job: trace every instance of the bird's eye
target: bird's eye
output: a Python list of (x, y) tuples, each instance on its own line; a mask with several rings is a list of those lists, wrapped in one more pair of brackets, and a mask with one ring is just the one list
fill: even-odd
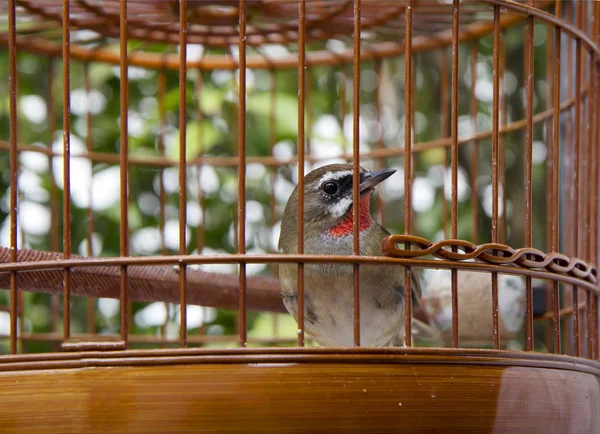
[(323, 184), (322, 188), (325, 193), (330, 195), (334, 195), (338, 190), (338, 185), (334, 182), (327, 182)]

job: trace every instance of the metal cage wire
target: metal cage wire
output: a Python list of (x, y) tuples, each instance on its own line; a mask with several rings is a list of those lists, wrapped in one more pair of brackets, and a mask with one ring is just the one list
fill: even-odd
[[(492, 347), (500, 350), (498, 275), (505, 273), (524, 276), (526, 284), (525, 351), (534, 351), (533, 278), (546, 279), (546, 312), (538, 317), (547, 325), (546, 349), (594, 360), (599, 360), (598, 261), (599, 176), (597, 166), (600, 131), (600, 2), (517, 2), (493, 0), (430, 5), (411, 0), (376, 5), (368, 0), (341, 1), (221, 2), (209, 19), (223, 19), (222, 32), (210, 33), (196, 1), (165, 2), (177, 20), (154, 28), (144, 22), (144, 13), (152, 14), (142, 2), (118, 0), (100, 6), (87, 2), (39, 2), (10, 0), (6, 6), (9, 70), (9, 140), (0, 142), (10, 159), (10, 246), (2, 252), (0, 282), (10, 288), (10, 354), (16, 354), (23, 340), (49, 339), (67, 350), (126, 349), (133, 343), (166, 343), (164, 329), (159, 337), (137, 336), (131, 332), (131, 301), (158, 300), (180, 304), (178, 346), (211, 341), (210, 336), (188, 336), (186, 312), (189, 303), (237, 308), (237, 341), (241, 347), (249, 343), (247, 309), (281, 311), (276, 280), (247, 275), (247, 264), (297, 263), (298, 269), (298, 346), (304, 346), (304, 265), (311, 263), (342, 263), (354, 265), (354, 346), (360, 346), (360, 265), (390, 263), (405, 265), (405, 346), (412, 346), (411, 267), (451, 269), (451, 347), (460, 348), (458, 270), (484, 271), (491, 273)], [(258, 163), (270, 168), (270, 225), (276, 222), (274, 182), (278, 166), (297, 165), (298, 215), (303, 215), (305, 165), (320, 162), (310, 151), (311, 100), (313, 96), (311, 68), (340, 66), (340, 119), (348, 116), (347, 94), (352, 93), (352, 151), (340, 157), (353, 162), (353, 199), (358, 202), (358, 174), (361, 161), (369, 160), (381, 169), (389, 158), (403, 157), (404, 235), (392, 235), (384, 245), (385, 257), (360, 257), (359, 207), (353, 207), (353, 256), (304, 255), (304, 219), (298, 219), (298, 255), (248, 254), (246, 240), (247, 204), (247, 164)], [(178, 159), (167, 158), (165, 150), (167, 72), (177, 71), (179, 101), (189, 101), (190, 71), (199, 71), (192, 80), (194, 116), (202, 116), (203, 72), (233, 69), (233, 155), (188, 155), (188, 103), (178, 105)], [(89, 259), (74, 255), (71, 163), (75, 157), (120, 166), (119, 257), (99, 257), (93, 249), (94, 213), (90, 205), (85, 229)], [(97, 62), (118, 65), (120, 121), (119, 154), (93, 151), (92, 112), (86, 114), (86, 151), (81, 155), (71, 154), (71, 62), (82, 62), (85, 90), (91, 91), (90, 64)], [(234, 253), (226, 256), (201, 254), (204, 244), (205, 220), (197, 225), (196, 239), (199, 255), (190, 255), (188, 225), (189, 178), (208, 166), (236, 170), (237, 180), (234, 220)], [(19, 156), (24, 150), (62, 159), (62, 223), (60, 219), (58, 182), (52, 177), (52, 227), (62, 226), (62, 242), (52, 230), (49, 250), (63, 254), (32, 253), (18, 245)], [(361, 151), (361, 74), (364, 62), (374, 62), (379, 89), (383, 61), (400, 56), (404, 59), (404, 134), (402, 146), (387, 147), (380, 137), (372, 150)], [(21, 51), (49, 57), (48, 129), (56, 131), (58, 105), (53, 92), (58, 54), (62, 56), (62, 151), (20, 143), (18, 123), (18, 55)], [(443, 199), (440, 226), (447, 239), (436, 243), (415, 236), (412, 184), (415, 176), (415, 155), (434, 149), (443, 149), (444, 169), (450, 171), (450, 201)], [(159, 169), (161, 256), (132, 256), (130, 248), (131, 167)], [(128, 71), (131, 66), (158, 70), (156, 96), (159, 114), (158, 155), (149, 156), (130, 152)], [(440, 60), (440, 138), (422, 142), (415, 141), (415, 101), (418, 97), (417, 54), (434, 53)], [(61, 284), (63, 303), (62, 333), (36, 334), (20, 332), (21, 289), (40, 289), (39, 279)], [(523, 133), (524, 180), (523, 248), (515, 249), (507, 245), (506, 142), (511, 133)], [(269, 156), (248, 155), (247, 78), (248, 69), (267, 69), (270, 79)], [(297, 154), (283, 161), (273, 153), (277, 135), (277, 71), (298, 68)], [(72, 295), (97, 296), (109, 293), (120, 300), (119, 339), (91, 339), (95, 333), (93, 300), (88, 302), (88, 334), (73, 334), (71, 323)], [(516, 25), (524, 30), (522, 119), (507, 119), (505, 31)], [(546, 240), (534, 243), (533, 174), (534, 128), (545, 127), (547, 150), (545, 161)], [(478, 128), (479, 99), (477, 95), (479, 43), (486, 37), (492, 37), (492, 70), (491, 129)], [(481, 148), (491, 141), (491, 242), (479, 245), (481, 220), (476, 188)], [(462, 146), (471, 149), (471, 242), (459, 239), (459, 150)], [(168, 255), (164, 237), (167, 196), (163, 171), (171, 166), (178, 169), (178, 255)], [(546, 108), (534, 112), (536, 24), (546, 26)], [(189, 289), (206, 276), (190, 269), (190, 264), (238, 264), (238, 278), (204, 283), (201, 293)], [(72, 28), (94, 30), (104, 37), (118, 38), (119, 52), (72, 42)], [(352, 49), (339, 52), (306, 49), (350, 29)], [(178, 44), (178, 53), (158, 55), (129, 46), (130, 39)], [(255, 50), (266, 42), (297, 44), (297, 52), (274, 60)], [(460, 93), (460, 62), (466, 52), (471, 75), (468, 96)], [(460, 134), (460, 98), (468, 98), (470, 135)], [(20, 35), (17, 12), (46, 19)], [(191, 61), (188, 56), (189, 43), (205, 44), (216, 52)], [(38, 38), (59, 21), (63, 25), (59, 43)], [(159, 266), (176, 265), (179, 273), (161, 287)], [(261, 9), (267, 17), (280, 17), (271, 28), (251, 19)], [(58, 295), (53, 291), (53, 327), (59, 323)], [(382, 130), (380, 92), (375, 92), (378, 125)], [(369, 41), (364, 32), (379, 30), (385, 39)], [(378, 197), (375, 210), (380, 221), (385, 217), (383, 201)], [(230, 45), (237, 46), (237, 56), (217, 51)], [(206, 210), (206, 199), (198, 192), (199, 208)], [(92, 24), (90, 16), (104, 17), (103, 24)], [(427, 35), (427, 25), (437, 32), (433, 38)], [(545, 245), (547, 254), (533, 246)], [(490, 18), (477, 23), (478, 15)]]

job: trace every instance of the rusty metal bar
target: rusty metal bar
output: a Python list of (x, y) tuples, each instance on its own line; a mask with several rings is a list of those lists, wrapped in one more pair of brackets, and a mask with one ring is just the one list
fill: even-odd
[[(594, 69), (594, 56), (589, 52), (588, 74), (591, 91), (588, 95), (587, 132), (587, 146), (590, 159), (586, 161), (587, 171), (586, 180), (587, 188), (590, 192), (590, 200), (586, 207), (586, 237), (587, 241), (586, 248), (586, 259), (595, 263), (594, 252), (596, 249), (595, 239), (598, 235), (595, 229), (595, 223), (599, 217), (594, 211), (594, 202), (597, 198), (596, 187), (594, 180), (597, 176), (597, 155), (594, 144), (594, 121), (599, 102), (596, 98), (596, 92), (594, 91), (597, 87), (596, 76)], [(586, 358), (592, 358), (594, 349), (594, 336), (597, 330), (594, 329), (594, 303), (592, 294), (586, 290), (586, 303), (587, 347)], [(589, 11), (592, 17), (593, 12)]]
[[(449, 99), (448, 90), (449, 86), (448, 81), (448, 66), (447, 49), (445, 48), (440, 51), (440, 105), (441, 137), (446, 138), (450, 136), (449, 131), (449, 119), (448, 115), (449, 111)], [(448, 163), (448, 151), (445, 147), (443, 150), (443, 173), (441, 189), (441, 203), (442, 207), (441, 214), (441, 227), (445, 238), (449, 237), (448, 228), (448, 202), (445, 195), (446, 185), (446, 174)]]
[[(470, 179), (471, 189), (471, 206), (472, 222), (471, 241), (476, 244), (478, 243), (479, 221), (479, 207), (477, 193), (477, 183), (479, 152), (479, 145), (477, 140), (473, 140), (471, 154), (471, 175)], [(470, 110), (472, 134), (476, 134), (478, 127), (477, 116), (478, 118), (478, 101), (475, 92), (478, 76), (477, 71), (478, 41), (471, 43), (470, 64), (471, 77), (470, 94)]]
[[(426, 255), (421, 252), (413, 252), (410, 258), (404, 258), (403, 253), (400, 258), (384, 257), (354, 257), (304, 254), (276, 255), (263, 254), (251, 255), (232, 254), (225, 256), (221, 255), (183, 256), (177, 255), (163, 256), (88, 258), (74, 256), (67, 261), (61, 253), (51, 253), (32, 250), (20, 250), (18, 255), (23, 255), (18, 264), (9, 262), (9, 248), (0, 248), (0, 284), (8, 286), (6, 274), (16, 269), (28, 278), (26, 289), (38, 291), (38, 273), (45, 274), (55, 282), (60, 281), (57, 276), (65, 267), (78, 268), (77, 273), (89, 279), (103, 280), (109, 286), (114, 284), (115, 275), (118, 281), (120, 265), (141, 266), (134, 269), (138, 285), (143, 284), (147, 294), (137, 293), (141, 300), (159, 295), (166, 290), (171, 295), (172, 291), (171, 278), (164, 268), (146, 266), (164, 266), (175, 265), (181, 262), (188, 264), (286, 263), (352, 263), (367, 264), (382, 263), (407, 265), (419, 267), (429, 267), (449, 269), (456, 268), (484, 271), (496, 271), (507, 274), (526, 276), (543, 279), (553, 278), (570, 285), (578, 285), (600, 294), (597, 284), (595, 267), (576, 258), (570, 258), (560, 254), (545, 253), (542, 260), (555, 261), (565, 264), (572, 264), (569, 270), (551, 272), (525, 265), (508, 267), (507, 264), (518, 265), (517, 259), (524, 254), (523, 249), (514, 250), (513, 258), (508, 260), (504, 258), (485, 258), (493, 264), (482, 263), (443, 261), (421, 258)], [(236, 288), (237, 279), (231, 279), (225, 275), (218, 279), (210, 279), (211, 273), (197, 271), (195, 280), (198, 284), (214, 288)], [(253, 290), (260, 293), (270, 294), (272, 290), (278, 291), (277, 285), (265, 276), (251, 276), (256, 286)], [(419, 245), (422, 238), (396, 234), (392, 239), (401, 239), (401, 243), (408, 242)], [(88, 295), (97, 293), (97, 286), (78, 285), (80, 295)], [(112, 286), (110, 295), (105, 293), (107, 297), (118, 298), (118, 287)], [(202, 301), (203, 294), (200, 290), (197, 304), (207, 305), (216, 301)], [(267, 301), (271, 301), (268, 296), (257, 301), (256, 307)], [(276, 301), (277, 312), (283, 310), (280, 300)], [(440, 250), (440, 243), (432, 243), (430, 248)], [(490, 250), (497, 246), (483, 244), (483, 249)], [(449, 245), (457, 247), (465, 245), (463, 240), (459, 245), (452, 241)], [(508, 251), (509, 247), (502, 245), (502, 249)], [(162, 277), (162, 281), (156, 281), (155, 277)], [(41, 288), (46, 291), (54, 289), (45, 287)]]
[[(500, 45), (499, 52), (500, 60), (499, 65), (500, 77), (502, 77), (502, 84), (499, 90), (500, 106), (499, 110), (500, 114), (500, 136), (498, 144), (499, 149), (498, 154), (498, 159), (497, 163), (499, 167), (498, 172), (498, 178), (500, 199), (502, 202), (501, 211), (497, 217), (498, 233), (498, 238), (501, 243), (505, 243), (507, 227), (506, 217), (506, 143), (508, 131), (505, 127), (508, 121), (507, 104), (507, 92), (503, 85), (506, 77), (506, 52), (505, 35), (501, 32), (499, 41)], [(526, 119), (523, 119), (523, 129), (526, 125)]]
[[(238, 191), (238, 254), (246, 254), (246, 233), (245, 229), (246, 221), (246, 185), (245, 181), (246, 173), (246, 60), (246, 18), (246, 0), (240, 0), (239, 7), (239, 79), (238, 102), (239, 109), (238, 122), (239, 145)], [(238, 321), (240, 345), (245, 347), (247, 342), (246, 299), (246, 264), (240, 262), (239, 269), (240, 302), (239, 307), (239, 321)]]
[[(277, 139), (277, 78), (275, 69), (269, 69), (270, 79), (270, 88), (269, 92), (270, 98), (269, 117), (269, 155), (274, 156), (274, 149)], [(277, 171), (276, 167), (270, 167), (270, 187), (269, 204), (270, 226), (272, 228), (274, 227), (277, 221), (276, 209), (275, 186), (277, 175)], [(271, 267), (271, 271), (273, 275), (277, 274), (277, 267)], [(273, 239), (271, 244), (274, 244)], [(275, 316), (273, 321), (276, 321)]]
[[(492, 243), (498, 243), (498, 201), (499, 197), (498, 184), (499, 134), (500, 76), (500, 10), (498, 6), (494, 7), (493, 62), (493, 96), (492, 119), (492, 226)], [(494, 348), (498, 349), (500, 345), (499, 329), (498, 280), (498, 274), (493, 272), (491, 276), (492, 292), (493, 341)]]
[[(526, 41), (526, 76), (525, 80), (526, 102), (526, 112), (525, 114), (527, 122), (525, 132), (525, 247), (532, 247), (532, 218), (533, 196), (532, 161), (533, 145), (533, 118), (534, 110), (533, 106), (534, 68), (534, 16), (527, 16)], [(531, 278), (526, 277), (526, 316), (525, 320), (526, 326), (526, 351), (533, 351), (533, 302), (532, 283)], [(533, 7), (533, 0), (529, 0), (529, 5)]]
[[(159, 130), (157, 140), (157, 144), (158, 152), (161, 156), (165, 154), (165, 134), (167, 125), (165, 96), (166, 92), (166, 74), (164, 70), (160, 70), (157, 76), (157, 97), (159, 117)], [(167, 199), (167, 195), (164, 183), (164, 168), (160, 166), (158, 175), (159, 177), (159, 202), (160, 206), (159, 211), (159, 219), (158, 223), (160, 236), (161, 254), (163, 255), (167, 255), (167, 249), (165, 241), (165, 220), (166, 222), (165, 206)]]
[[(127, 0), (120, 0), (120, 92), (119, 96), (120, 100), (120, 218), (120, 256), (129, 256), (128, 208), (128, 105), (129, 101), (128, 72), (128, 50), (127, 43), (128, 39), (127, 26)], [(120, 309), (120, 315), (121, 339), (127, 343), (128, 335), (128, 321), (127, 308), (128, 304), (127, 283), (127, 265), (121, 266)]]
[[(545, 128), (546, 132), (546, 139), (547, 155), (545, 168), (546, 194), (546, 226), (545, 249), (551, 249), (553, 236), (552, 229), (553, 206), (554, 202), (559, 197), (553, 197), (553, 163), (554, 159), (553, 148), (554, 150), (553, 137), (549, 132), (553, 127), (553, 119), (547, 119)], [(554, 67), (553, 62), (554, 58), (553, 53), (555, 46), (553, 45), (554, 27), (546, 26), (546, 80), (547, 90), (546, 109), (553, 109), (554, 96), (553, 79)], [(544, 322), (545, 328), (544, 337), (546, 348), (550, 348), (552, 340), (552, 318), (547, 316)], [(552, 301), (553, 281), (546, 281), (546, 313), (552, 312)], [(556, 13), (559, 7), (557, 2), (555, 6), (555, 15), (561, 15)]]
[[(561, 88), (561, 30), (559, 26), (554, 29), (555, 37), (554, 44), (555, 48), (553, 96), (553, 103), (554, 115), (553, 119), (552, 162), (552, 202), (551, 225), (551, 252), (559, 252), (559, 212), (560, 152), (560, 110)], [(553, 280), (552, 291), (552, 296), (554, 332), (554, 349), (555, 353), (560, 353), (560, 343), (559, 286), (557, 282)]]
[[(165, 70), (160, 70), (157, 75), (157, 97), (159, 117), (159, 128), (157, 140), (158, 155), (165, 156), (165, 134), (167, 125), (166, 116), (166, 105), (165, 101), (166, 87), (166, 74)], [(159, 188), (159, 219), (158, 223), (160, 242), (161, 255), (166, 255), (168, 251), (166, 246), (165, 237), (165, 227), (166, 217), (165, 206), (167, 199), (167, 195), (164, 183), (164, 167), (160, 167), (158, 172)], [(169, 304), (164, 302), (164, 307), (167, 313), (164, 321), (160, 327), (160, 335), (162, 339), (166, 339)]]
[[(581, 150), (581, 102), (582, 58), (581, 41), (576, 39), (576, 56), (575, 60), (576, 64), (575, 75), (575, 97), (576, 101), (575, 105), (574, 134), (574, 160), (573, 175), (574, 201), (573, 210), (574, 214), (573, 221), (573, 251), (578, 256), (580, 252), (579, 240), (580, 236), (579, 229), (580, 216), (579, 218), (580, 202), (580, 175), (581, 161), (583, 158)], [(579, 289), (575, 284), (572, 288), (572, 295), (574, 310), (573, 318), (574, 336), (574, 355), (579, 357), (580, 349), (580, 322), (578, 305), (579, 303)], [(578, 16), (577, 20), (580, 20), (578, 12)]]
[[(187, 168), (186, 157), (187, 145), (186, 141), (187, 123), (187, 18), (187, 0), (179, 0), (179, 34), (180, 38), (179, 45), (180, 54), (179, 75), (179, 254), (183, 255), (187, 254), (186, 242), (187, 216)], [(180, 264), (179, 270), (180, 282), (180, 347), (187, 347), (187, 268), (185, 264)]]
[[(239, 169), (240, 160), (239, 151), (239, 86), (236, 80), (235, 74), (232, 74), (231, 77), (233, 93), (234, 97), (231, 106), (232, 126), (231, 130), (232, 152), (232, 167)], [(236, 197), (233, 202), (233, 246), (235, 251), (237, 251), (239, 247), (239, 216), (237, 211), (239, 208), (239, 197)], [(234, 95), (238, 95), (237, 102)], [(248, 164), (248, 158), (244, 161)], [(238, 68), (239, 66), (239, 58), (238, 60)], [(239, 80), (239, 73), (238, 75), (238, 82)]]
[[(90, 100), (91, 87), (90, 78), (89, 63), (84, 63), (84, 87), (86, 94), (86, 98), (88, 102), (88, 109), (86, 115), (86, 138), (85, 142), (87, 152), (93, 152), (93, 143), (92, 116)], [(92, 188), (93, 182), (90, 182), (90, 187), (88, 192), (89, 196), (89, 202), (86, 211), (87, 218), (86, 233), (86, 256), (94, 256), (93, 241), (92, 235), (94, 231), (94, 218), (92, 194)], [(96, 298), (89, 297), (86, 301), (87, 305), (87, 315), (86, 319), (88, 332), (92, 333), (96, 333)], [(93, 163), (90, 161), (90, 180), (93, 180)]]
[[(378, 135), (376, 145), (376, 149), (380, 150), (385, 148), (383, 138), (383, 127), (381, 119), (381, 97), (382, 89), (381, 85), (382, 65), (382, 59), (377, 59), (374, 63), (374, 68), (376, 75), (375, 100), (375, 107), (378, 129)], [(385, 227), (383, 200), (381, 195), (377, 195), (375, 202), (376, 204), (376, 212), (377, 220), (381, 225)], [(382, 158), (377, 158), (375, 161), (375, 166), (377, 171), (384, 169), (384, 163)]]
[[(354, 0), (354, 52), (353, 75), (353, 181), (353, 255), (360, 255), (360, 194), (359, 190), (360, 176), (359, 168), (360, 164), (360, 132), (359, 128), (360, 114), (360, 61), (361, 13), (361, 0)], [(354, 346), (360, 346), (360, 275), (359, 264), (353, 264), (354, 313)]]
[[(304, 203), (305, 147), (305, 78), (306, 56), (306, 9), (305, 0), (299, 0), (299, 16), (298, 29), (299, 33), (298, 46), (299, 55), (298, 76), (298, 152), (298, 219), (298, 233), (297, 250), (299, 255), (304, 254)], [(304, 347), (304, 264), (298, 263), (297, 281), (298, 291), (298, 346)]]
[[(412, 20), (413, 4), (412, 0), (406, 0), (405, 19), (405, 111), (404, 176), (404, 231), (406, 235), (411, 235), (411, 221), (412, 155), (411, 149), (412, 145), (412, 107), (413, 89), (412, 80), (413, 76), (412, 67)], [(412, 298), (411, 289), (411, 272), (409, 267), (405, 267), (404, 307), (405, 311), (404, 345), (408, 347), (412, 346), (412, 309), (411, 302)]]
[[(586, 127), (590, 114), (589, 107), (590, 93), (581, 96), (581, 123), (575, 126), (580, 129), (580, 148), (581, 153), (578, 159), (580, 164), (579, 171), (580, 179), (578, 189), (581, 193), (580, 202), (580, 208), (577, 216), (579, 220), (579, 253), (583, 259), (589, 260), (588, 250), (589, 242), (589, 227), (587, 217), (589, 200), (587, 200), (583, 192), (589, 192), (588, 177), (589, 158), (582, 157), (590, 155), (587, 138)], [(587, 340), (589, 304), (583, 303), (584, 309), (580, 317), (580, 339), (579, 344), (581, 357), (587, 357), (585, 341)], [(587, 2), (578, 2), (579, 9), (578, 14), (581, 19), (577, 26), (584, 30), (589, 24), (589, 15), (587, 9)], [(589, 67), (585, 59), (585, 51), (582, 50), (581, 55), (582, 71), (581, 82), (590, 85)], [(580, 299), (587, 299), (587, 291), (576, 288)], [(589, 28), (585, 30), (589, 34)]]
[[(66, 259), (71, 255), (71, 234), (70, 171), (70, 26), (70, 12), (68, 0), (63, 0), (62, 18), (63, 58), (63, 250)], [(71, 309), (70, 302), (70, 286), (71, 280), (70, 271), (67, 267), (64, 271), (63, 282), (64, 288), (63, 311), (63, 335), (65, 340), (69, 339), (70, 335)]]
[[(577, 37), (581, 37), (585, 45), (591, 47), (598, 52), (591, 39), (583, 31), (572, 25), (563, 23), (560, 19), (538, 8), (534, 9), (517, 2), (506, 2), (499, 0), (481, 0), (481, 4), (498, 5), (513, 12), (503, 18), (501, 27), (506, 28), (521, 22), (524, 14), (533, 14), (538, 22), (564, 26), (565, 33)], [(165, 67), (173, 70), (178, 68), (178, 56), (164, 56), (140, 52), (132, 56), (131, 63), (141, 67), (159, 69)], [(119, 64), (119, 55), (110, 49), (75, 47), (74, 58), (86, 61), (96, 61), (115, 64)], [(291, 54), (280, 59), (266, 59), (262, 56), (249, 56), (249, 68), (257, 69), (275, 66), (281, 69), (296, 68), (298, 64), (297, 56)], [(235, 70), (236, 66), (234, 61), (227, 56), (212, 55), (190, 63), (188, 67), (206, 70), (223, 69)], [(349, 50), (340, 54), (322, 50), (310, 54), (308, 63), (312, 65), (334, 65), (343, 62), (352, 62), (352, 54)], [(376, 57), (393, 57), (401, 55), (403, 51), (403, 45), (395, 41), (381, 43), (376, 49), (363, 51), (362, 60), (371, 60)], [(451, 43), (451, 35), (445, 33), (434, 38), (423, 35), (415, 40), (414, 52), (429, 51)], [(478, 39), (490, 32), (492, 26), (487, 22), (478, 22), (469, 25), (460, 36), (460, 42)], [(30, 49), (45, 55), (57, 53), (57, 47), (49, 41), (38, 38)], [(217, 37), (209, 42), (225, 47), (237, 43), (236, 35), (232, 32), (229, 37)], [(132, 35), (142, 38), (147, 37), (147, 33), (131, 28)], [(251, 43), (259, 43), (265, 40), (259, 35), (249, 35)], [(177, 42), (177, 35), (173, 33), (167, 36), (167, 42)], [(426, 3), (427, 7), (419, 9), (424, 13), (435, 10), (430, 4)], [(194, 38), (194, 43), (205, 43), (206, 39)], [(83, 25), (89, 25), (87, 22), (77, 19)], [(283, 38), (284, 43), (290, 42), (289, 38)], [(547, 6), (550, 2), (545, 1), (542, 5)], [(136, 20), (137, 25), (144, 24)]]
[[(54, 94), (53, 90), (55, 66), (55, 59), (51, 57), (48, 60), (48, 83), (47, 81), (48, 92), (46, 96), (48, 112), (48, 120), (49, 140), (47, 145), (48, 149), (52, 148), (56, 126), (56, 108)], [(50, 208), (51, 228), (60, 228), (59, 217), (59, 194), (53, 169), (48, 171), (50, 183)], [(51, 328), (52, 332), (57, 332), (59, 320), (60, 299), (58, 293), (51, 295)], [(59, 230), (52, 230), (50, 233), (50, 247), (52, 251), (60, 251), (61, 235)], [(48, 154), (48, 167), (52, 169), (53, 156)], [(53, 351), (58, 352), (60, 348), (57, 342), (53, 344)]]
[[(129, 159), (129, 164), (152, 167), (173, 167), (178, 165), (178, 161), (157, 155), (153, 156), (131, 155)], [(211, 156), (205, 155), (190, 159), (187, 165), (209, 164), (215, 167), (237, 167), (239, 157), (225, 156)], [(361, 156), (362, 160), (392, 157), (404, 155), (404, 147), (392, 147), (362, 152)], [(246, 160), (247, 164), (258, 163), (268, 166), (279, 166), (283, 164), (293, 164), (297, 162), (297, 157), (280, 159), (270, 156), (247, 156)], [(451, 138), (441, 138), (415, 144), (411, 148), (411, 153), (418, 153), (430, 149), (445, 147), (450, 148), (452, 142)], [(101, 152), (93, 152), (80, 155), (73, 155), (72, 159), (83, 158), (96, 162), (115, 164), (119, 164), (119, 155)], [(500, 132), (501, 136), (500, 147), (502, 151), (503, 137), (507, 134), (523, 129), (526, 124), (526, 119), (522, 119), (508, 123), (501, 122)], [(488, 130), (459, 138), (458, 145), (465, 145), (471, 143), (475, 140), (479, 142), (492, 136), (492, 131)], [(33, 145), (19, 145), (17, 150), (38, 152), (50, 156), (61, 156), (61, 154), (49, 149)], [(534, 125), (552, 117), (553, 109), (540, 112), (534, 115)], [(561, 112), (566, 112), (572, 108), (575, 102), (575, 98), (569, 98), (561, 103)], [(8, 142), (0, 140), (0, 150), (9, 150), (10, 146)], [(318, 157), (305, 156), (305, 161), (311, 162), (320, 161)], [(338, 157), (347, 160), (351, 160), (351, 153), (344, 153)], [(501, 96), (501, 114), (505, 105)], [(587, 94), (588, 90), (583, 87), (582, 94)], [(237, 123), (232, 126), (237, 132)], [(501, 57), (501, 72), (503, 69), (503, 62)]]
[[(15, 0), (9, 0), (8, 7), (9, 35), (9, 101), (10, 107), (9, 120), (10, 142), (10, 256), (11, 262), (16, 262), (17, 258), (18, 240), (17, 190), (18, 172), (18, 157), (17, 140), (18, 132), (17, 128), (18, 124), (17, 120), (18, 116), (17, 105), (17, 71), (16, 62), (17, 58), (16, 43), (16, 9)], [(18, 312), (17, 275), (16, 271), (10, 272), (10, 354), (17, 354), (17, 336), (18, 332), (17, 325)]]
[[(458, 93), (459, 41), (459, 0), (453, 0), (452, 27), (452, 68), (451, 91), (451, 160), (452, 182), (451, 226), (451, 232), (452, 238), (458, 238), (458, 130)], [(452, 347), (457, 348), (459, 344), (458, 337), (458, 315), (457, 270), (451, 270), (452, 290)]]
[[(123, 341), (108, 336), (102, 341), (97, 341), (98, 335), (87, 333), (73, 333), (72, 336), (73, 341), (65, 344), (63, 349), (71, 351), (105, 351), (124, 350), (125, 348)], [(179, 343), (179, 339), (163, 338), (159, 336), (147, 335), (133, 335), (129, 337), (129, 343), (140, 344), (161, 344), (165, 346)], [(228, 344), (236, 340), (229, 335), (192, 335), (188, 337), (188, 343), (193, 344), (220, 343)], [(62, 335), (53, 332), (49, 333), (31, 333), (27, 332), (20, 338), (24, 341), (43, 342), (48, 342), (57, 343), (62, 341)], [(288, 345), (296, 341), (288, 338), (249, 338), (247, 343), (257, 344), (265, 346), (285, 344)], [(0, 335), (0, 340), (6, 336)]]
[[(565, 115), (565, 152), (566, 156), (565, 161), (565, 173), (569, 174), (566, 190), (565, 199), (565, 244), (564, 248), (567, 254), (574, 254), (572, 240), (573, 214), (573, 197), (575, 193), (572, 178), (574, 159), (573, 142), (573, 110), (570, 108)], [(574, 93), (573, 66), (573, 47), (572, 38), (566, 36), (566, 75), (565, 79), (566, 87), (566, 97), (575, 103)], [(565, 353), (570, 354), (572, 341), (570, 339), (572, 332), (572, 323), (570, 319), (565, 322), (564, 329), (563, 344)], [(564, 306), (572, 306), (571, 294), (569, 289), (563, 286), (561, 291), (563, 299)], [(573, 13), (574, 8), (572, 3), (568, 2), (565, 5), (565, 19), (568, 23), (573, 21)]]
[[(593, 105), (595, 112), (591, 119), (593, 127), (592, 140), (592, 162), (598, 161), (600, 150), (600, 108), (598, 107), (600, 104), (600, 59), (597, 54), (592, 57), (592, 63), (591, 67), (596, 81), (592, 87), (592, 92), (595, 96), (595, 101)], [(592, 207), (593, 211), (592, 226), (592, 247), (591, 258), (593, 263), (598, 264), (598, 256), (599, 250), (598, 246), (599, 236), (598, 234), (599, 226), (600, 205), (599, 194), (600, 181), (599, 176), (600, 172), (598, 168), (597, 164), (592, 164), (592, 177), (591, 175), (593, 190), (592, 194), (593, 202)], [(596, 360), (600, 359), (599, 342), (600, 325), (599, 322), (599, 298), (597, 294), (593, 294), (593, 338), (592, 353), (590, 358)], [(600, 43), (600, 3), (596, 2), (594, 12), (595, 27), (594, 30), (595, 40)]]
[[(201, 217), (200, 221), (196, 227), (196, 243), (197, 253), (201, 254), (204, 248), (205, 240), (205, 223), (206, 205), (204, 196), (202, 191), (200, 179), (202, 170), (201, 164), (196, 164), (197, 200), (201, 213)], [(200, 103), (202, 92), (204, 85), (202, 75), (202, 71), (198, 70), (194, 81), (194, 98), (198, 127), (198, 140), (201, 144), (199, 152), (202, 156), (204, 148), (203, 139), (204, 138), (203, 133), (204, 129), (203, 125), (204, 117)]]

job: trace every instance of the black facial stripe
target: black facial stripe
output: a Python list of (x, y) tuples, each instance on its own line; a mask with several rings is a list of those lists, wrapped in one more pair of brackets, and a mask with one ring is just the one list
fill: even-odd
[(340, 188), (339, 189), (340, 194), (343, 196), (349, 191), (352, 191), (353, 183), (353, 179), (351, 174), (338, 179), (337, 181)]

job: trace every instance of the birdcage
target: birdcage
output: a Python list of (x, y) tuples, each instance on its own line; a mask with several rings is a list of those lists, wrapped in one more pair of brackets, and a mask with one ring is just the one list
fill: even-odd
[[(422, 0), (103, 0), (9, 0), (1, 4), (0, 121), (0, 273), (1, 431), (70, 432), (299, 431), (356, 432), (600, 432), (600, 389), (598, 283), (600, 72), (600, 3), (596, 1)], [(360, 210), (353, 207), (352, 255), (304, 254), (305, 219), (298, 218), (298, 254), (283, 254), (277, 249), (282, 213), (295, 184), (299, 184), (298, 215), (304, 215), (304, 175), (331, 162), (349, 162), (354, 180), (362, 170), (397, 169), (375, 194), (374, 218), (392, 233), (384, 239), (380, 256), (360, 256)], [(306, 332), (304, 275), (310, 264), (349, 264), (353, 279), (353, 346), (323, 347)], [(360, 272), (371, 266), (404, 266), (404, 326), (388, 346), (361, 346), (361, 328), (369, 319), (361, 308)], [(298, 319), (288, 314), (282, 302), (277, 266), (297, 263)], [(410, 272), (420, 276), (422, 300), (412, 300)], [(359, 198), (358, 181), (353, 182), (353, 201)]]

